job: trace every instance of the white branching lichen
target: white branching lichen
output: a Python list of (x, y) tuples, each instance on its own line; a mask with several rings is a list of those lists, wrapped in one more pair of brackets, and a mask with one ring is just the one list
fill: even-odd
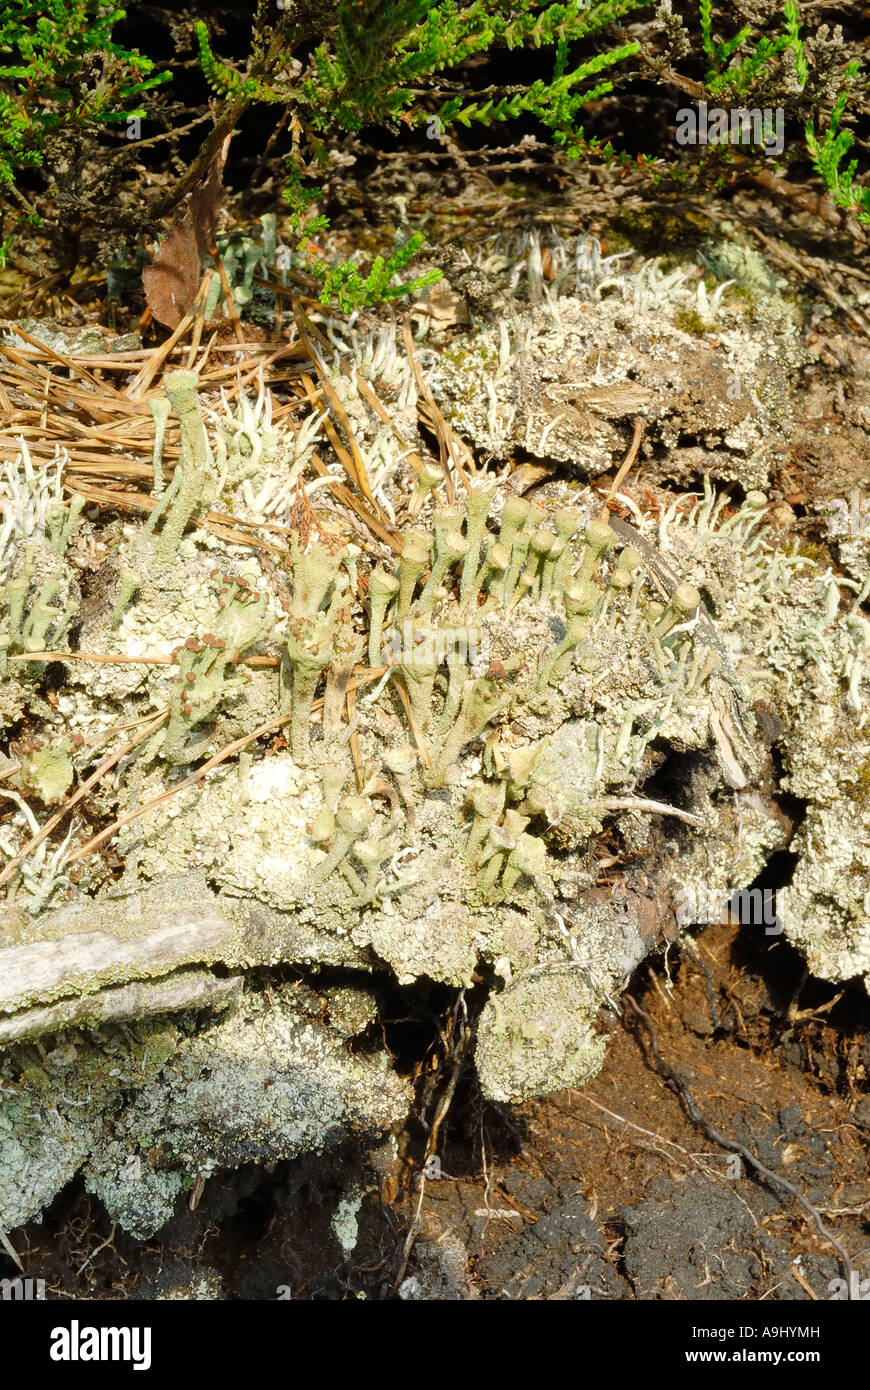
[[(592, 840), (610, 821), (629, 852), (654, 847), (672, 891), (699, 877), (723, 894), (746, 888), (785, 836), (760, 791), (771, 740), (782, 758), (784, 788), (806, 803), (806, 819), (789, 846), (799, 856), (784, 926), (821, 976), (870, 975), (870, 859), (867, 576), (840, 577), (777, 543), (766, 522), (770, 369), (733, 318), (721, 360), (677, 323), (681, 311), (727, 319), (725, 290), (652, 263), (632, 275), (589, 238), (570, 254), (540, 240), (520, 247), (527, 305), (509, 322), (485, 325), (443, 354), (431, 377), (453, 422), (496, 459), (522, 446), (599, 471), (621, 437), (615, 421), (642, 414), (665, 442), (681, 428), (654, 405), (706, 369), (717, 399), (703, 417), (742, 480), (741, 503), (711, 485), (647, 516), (626, 493), (612, 499), (633, 521), (602, 515), (600, 498), (576, 484), (552, 483), (536, 499), (415, 456), (416, 377), (390, 331), (349, 343), (352, 360), (318, 364), (353, 435), (360, 490), (394, 529), (375, 541), (334, 494), (338, 463), (310, 465), (327, 432), (324, 407), (300, 421), (278, 418), (261, 379), (255, 398), (202, 402), (192, 372), (169, 374), (166, 399), (181, 425), (182, 457), (167, 482), (155, 449), (155, 505), (145, 525), (118, 527), (115, 592), (84, 601), (66, 551), (81, 508), (62, 496), (62, 462), (36, 469), (25, 449), (2, 469), (0, 657), (7, 675), (0, 712), (9, 729), (25, 714), (38, 736), (2, 784), (14, 808), (0, 830), (9, 927), (40, 944), (74, 938), (69, 979), (0, 997), (0, 1019), (30, 1037), (93, 998), (96, 1019), (125, 1007), (148, 1014), (156, 976), (220, 961), (232, 969), (284, 960), (391, 969), (402, 986), (424, 978), (463, 988), (486, 967), (511, 984), (481, 1017), (477, 1058), (487, 1094), (505, 1100), (584, 1080), (601, 1064), (594, 1017), (651, 946), (641, 906), (596, 903)], [(192, 873), (219, 942), (153, 964), (150, 894)], [(70, 783), (90, 771), (100, 739), (119, 751), (129, 728), (149, 730), (90, 792), (124, 867), (120, 885), (87, 846), (84, 819), (48, 825)], [(127, 1164), (143, 1157), (120, 1144), (91, 1182), (138, 1229), (151, 1229), (178, 1189), (178, 1175), (158, 1175), (134, 1212)], [(242, 524), (267, 522), (280, 539), (270, 553), (204, 526), (207, 509)], [(96, 664), (73, 661), (51, 705), (44, 697), (45, 653), (64, 653), (71, 632)], [(80, 943), (118, 938), (129, 951), (107, 976), (80, 955)], [(757, 396), (729, 397), (725, 363), (758, 369)], [(393, 390), (397, 413), (387, 428), (357, 377)], [(650, 784), (670, 754), (692, 771), (668, 793)], [(637, 380), (644, 333), (655, 323), (654, 380)], [(123, 927), (104, 930), (118, 893), (137, 907)], [(93, 931), (67, 929), (71, 910), (94, 914)], [(270, 1152), (295, 1152), (280, 1126)], [(509, 275), (502, 247), (486, 273)], [(61, 1169), (46, 1157), (46, 1193)], [(596, 347), (603, 330), (614, 350), (605, 360)]]

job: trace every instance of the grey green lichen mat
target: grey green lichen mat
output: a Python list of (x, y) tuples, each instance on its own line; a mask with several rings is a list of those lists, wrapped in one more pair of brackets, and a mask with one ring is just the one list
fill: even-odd
[[(756, 491), (735, 508), (710, 488), (634, 525), (599, 516), (589, 493), (541, 504), (478, 476), (462, 497), (443, 504), (436, 470), (420, 470), (399, 554), (377, 544), (335, 506), (288, 530), (286, 478), (303, 475), (314, 426), (287, 437), (272, 422), (268, 397), (204, 409), (191, 372), (166, 377), (166, 408), (155, 399), (154, 506), (146, 523), (124, 528), (112, 582), (83, 598), (74, 556), (81, 506), (63, 501), (58, 469), (35, 473), (25, 452), (4, 467), (0, 610), (1, 717), (12, 747), (0, 786), (13, 811), (0, 828), (6, 906), (0, 912), (0, 1044), (7, 1075), (21, 1075), (23, 1048), (43, 1047), (36, 1097), (0, 1100), (0, 1126), (11, 1138), (0, 1172), (0, 1225), (26, 1219), (87, 1156), (94, 1184), (134, 1230), (151, 1230), (187, 1172), (242, 1160), (223, 1116), (211, 1151), (201, 1138), (202, 1096), (185, 1112), (201, 1058), (177, 1030), (195, 1009), (216, 1011), (202, 1036), (246, 1120), (273, 1158), (325, 1143), (352, 1070), (364, 1093), (348, 1124), (383, 1129), (404, 1101), (375, 1061), (350, 1062), (339, 1032), (321, 1042), (335, 1061), (329, 1100), (307, 1140), (234, 1070), (246, 1049), (288, 1048), (303, 1092), (318, 1064), (314, 1030), (282, 988), (274, 1007), (238, 999), (246, 970), (259, 965), (339, 966), (466, 987), (474, 974), (491, 989), (478, 1024), (476, 1060), (485, 1094), (506, 1101), (581, 1082), (599, 1068), (605, 1044), (595, 1020), (674, 919), (704, 921), (696, 906), (746, 888), (788, 837), (774, 785), (806, 801), (806, 818), (789, 845), (798, 862), (777, 924), (805, 952), (811, 971), (831, 980), (870, 974), (870, 823), (864, 795), (870, 758), (865, 671), (870, 629), (861, 611), (870, 583), (841, 578), (777, 544)], [(123, 1172), (155, 1127), (159, 1068), (174, 1057), (173, 1116), (165, 1120), (185, 1158), (137, 1217)], [(46, 1105), (60, 1086), (83, 1105), (67, 1112), (68, 1144), (46, 1129), (30, 1195), (12, 1200), (31, 1104)], [(145, 1092), (108, 1148), (95, 1138), (134, 1061), (111, 1028), (135, 1022)], [(198, 525), (207, 507), (240, 519), (279, 515), (271, 551), (222, 539)], [(596, 853), (606, 828), (626, 867), (614, 892), (601, 891)], [(164, 486), (159, 447), (170, 407), (181, 422), (182, 459)], [(53, 688), (45, 673), (67, 651), (66, 679)]]

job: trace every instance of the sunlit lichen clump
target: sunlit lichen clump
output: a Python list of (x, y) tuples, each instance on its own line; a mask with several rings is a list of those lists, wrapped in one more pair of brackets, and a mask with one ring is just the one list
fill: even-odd
[[(93, 763), (92, 743), (151, 715), (156, 725), (94, 794), (106, 810), (128, 893), (172, 875), (195, 872), (215, 891), (293, 913), (331, 939), (328, 958), (342, 961), (342, 939), (368, 949), (407, 983), (420, 976), (466, 984), (482, 958), (510, 974), (564, 954), (559, 912), (592, 882), (588, 846), (610, 815), (636, 825), (641, 817), (661, 817), (689, 861), (704, 817), (685, 800), (644, 794), (666, 748), (704, 753), (727, 785), (745, 787), (757, 754), (746, 732), (745, 676), (735, 673), (755, 617), (794, 576), (790, 561), (761, 561), (763, 497), (755, 493), (723, 524), (724, 494), (670, 519), (673, 535), (692, 536), (679, 558), (683, 581), (662, 587), (639, 550), (587, 500), (529, 500), (478, 476), (448, 503), (436, 470), (425, 464), (410, 500), (411, 519), (392, 549), (331, 524), (291, 533), (277, 558), (197, 529), (207, 506), (243, 507), (252, 476), (262, 494), (282, 445), (264, 397), (218, 415), (218, 428), (207, 431), (193, 373), (169, 374), (165, 394), (181, 425), (182, 455), (167, 487), (155, 468), (156, 504), (145, 526), (125, 528), (113, 601), (79, 614), (75, 574), (63, 556), (80, 508), (55, 496), (23, 535), (6, 530), (3, 635), (17, 713), (29, 706), (55, 728), (8, 783), (22, 803), (19, 840), (7, 831), (6, 853), (15, 858), (35, 835), (26, 795), (41, 767), (42, 802), (56, 805), (70, 759), (79, 770)], [(73, 892), (64, 862), (50, 860), (43, 839), (39, 856), (11, 864), (5, 875), (11, 902), (32, 913)], [(74, 663), (51, 711), (36, 692), (46, 663), (22, 658), (59, 646), (75, 622), (81, 649), (111, 658), (95, 667)], [(711, 596), (742, 583), (729, 652), (700, 608), (699, 585)], [(63, 855), (77, 865), (78, 895), (107, 892), (105, 866), (94, 853), (77, 856), (85, 831), (77, 822)], [(664, 517), (656, 540), (660, 554), (674, 544)], [(860, 675), (853, 661), (849, 687), (853, 701)]]
[[(426, 480), (395, 552), (331, 528), (291, 536), (278, 559), (196, 528), (205, 507), (238, 499), (247, 475), (229, 467), (232, 418), (209, 440), (190, 372), (167, 377), (167, 395), (181, 422), (182, 454), (174, 473), (144, 526), (126, 528), (120, 542), (114, 597), (80, 608), (74, 572), (63, 551), (80, 507), (53, 505), (51, 522), (7, 538), (4, 614), (16, 714), (27, 708), (43, 722), (59, 788), (71, 752), (78, 775), (94, 765), (94, 745), (121, 746), (117, 729), (140, 725), (147, 734), (92, 791), (125, 864), (121, 887), (128, 893), (175, 874), (195, 871), (215, 890), (293, 913), (332, 939), (331, 959), (343, 960), (342, 940), (365, 946), (407, 982), (424, 975), (462, 985), (484, 958), (509, 973), (563, 952), (554, 900), (590, 880), (580, 856), (608, 814), (653, 812), (694, 825), (692, 813), (639, 795), (657, 738), (701, 748), (708, 740), (707, 707), (720, 655), (693, 640), (698, 592), (682, 584), (664, 601), (649, 586), (638, 553), (585, 506), (540, 504), (475, 481), (463, 498), (446, 504), (433, 477)], [(6, 834), (8, 900), (30, 915), (66, 899), (115, 891), (76, 816), (61, 858), (50, 857), (25, 798), (24, 767), (8, 783), (21, 802), (19, 826)], [(46, 660), (73, 626), (81, 652), (50, 707), (38, 692)], [(255, 437), (263, 409), (244, 402), (237, 415)], [(256, 737), (261, 727), (282, 737), (278, 747)], [(212, 771), (196, 776), (203, 760), (218, 755)]]
[[(167, 724), (138, 788), (138, 796), (157, 793), (167, 761), (175, 766), (207, 752), (209, 734), (243, 697), (239, 663), (259, 650), (279, 658), (261, 707), (286, 716), (288, 751), (228, 766), (122, 831), (119, 843), (136, 857), (140, 876), (199, 864), (223, 889), (261, 897), (275, 906), (338, 913), (369, 908), (375, 913), (422, 915), (433, 895), (482, 908), (505, 901), (519, 905), (537, 926), (554, 890), (548, 842), (563, 850), (581, 845), (601, 824), (612, 788), (632, 792), (643, 771), (645, 747), (677, 718), (704, 740), (704, 688), (719, 659), (715, 652), (694, 650), (690, 628), (700, 597), (690, 585), (679, 586), (668, 604), (651, 601), (636, 553), (604, 522), (584, 523), (579, 508), (545, 509), (516, 496), (507, 498), (497, 530), (485, 529), (491, 496), (482, 488), (470, 492), (464, 505), (434, 506), (430, 527), (407, 530), (399, 559), (362, 570), (344, 546), (291, 543), (284, 598), (222, 573), (209, 579), (217, 607), (205, 633), (187, 638), (179, 650)], [(404, 977), (430, 971), (433, 959), (412, 960), (384, 952)], [(621, 693), (619, 720), (595, 718), (617, 687)], [(447, 968), (446, 977), (460, 982), (475, 961), (468, 942), (468, 968)], [(569, 759), (573, 776), (560, 775)]]
[[(250, 968), (257, 966), (341, 967), (413, 984), (483, 985), (489, 996), (477, 1023), (475, 1062), (486, 1095), (509, 1101), (586, 1080), (602, 1064), (597, 1015), (669, 929), (681, 901), (717, 900), (749, 885), (787, 842), (798, 857), (783, 928), (820, 974), (836, 979), (869, 972), (870, 835), (862, 768), (870, 764), (864, 579), (843, 580), (776, 542), (761, 493), (684, 495), (648, 516), (625, 494), (613, 499), (631, 526), (576, 481), (554, 480), (532, 497), (511, 488), (512, 477), (429, 462), (371, 417), (348, 372), (321, 373), (331, 410), (362, 442), (344, 465), (352, 493), (316, 459), (322, 412), (289, 430), (274, 421), (268, 392), (232, 405), (201, 394), (193, 372), (173, 371), (149, 403), (155, 426), (152, 505), (145, 523), (100, 521), (99, 542), (112, 553), (96, 586), (80, 572), (81, 551), (94, 543), (95, 519), (61, 489), (63, 461), (36, 471), (23, 445), (0, 479), (0, 648), (4, 745), (0, 791), (9, 809), (0, 830), (0, 1065), (16, 1086), (46, 1036), (87, 1038), (88, 1069), (124, 1020), (161, 1034), (163, 1017), (196, 1015), (215, 1048), (222, 1047)], [(71, 1061), (38, 1092), (94, 1095), (78, 1116), (61, 1112), (105, 1199), (139, 1230), (152, 1229), (187, 1169), (158, 1177), (149, 1213), (132, 1214), (130, 1176), (145, 1160), (116, 1087), (89, 1089), (84, 1066)], [(397, 415), (409, 438), (410, 368), (379, 344), (375, 354), (398, 399)], [(791, 840), (770, 794), (778, 779), (807, 809)], [(50, 1198), (61, 1168), (48, 1158), (27, 1212)], [(174, 415), (182, 451), (170, 477), (164, 475), (163, 440)], [(21, 1172), (0, 1166), (0, 1219)], [(237, 1162), (237, 1148), (215, 1139), (209, 1163)], [(14, 1117), (9, 1120), (23, 1165), (27, 1155)]]

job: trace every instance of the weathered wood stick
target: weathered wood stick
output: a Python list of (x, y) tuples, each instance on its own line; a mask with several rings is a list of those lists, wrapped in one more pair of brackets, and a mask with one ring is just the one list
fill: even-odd
[(93, 1023), (192, 1006), (198, 996), (206, 1006), (231, 982), (217, 979), (206, 967), (219, 965), (232, 971), (287, 961), (371, 968), (370, 956), (350, 942), (257, 901), (218, 896), (207, 888), (201, 875), (192, 874), (166, 880), (134, 894), (76, 902), (32, 921), (14, 907), (0, 907), (0, 1044), (85, 1021)]

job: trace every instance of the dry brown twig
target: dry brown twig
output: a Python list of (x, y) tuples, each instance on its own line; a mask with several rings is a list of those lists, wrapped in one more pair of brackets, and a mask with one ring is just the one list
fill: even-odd
[(399, 1271), (394, 1281), (394, 1288), (398, 1289), (404, 1279), (415, 1241), (420, 1230), (422, 1213), (427, 1181), (426, 1172), (427, 1164), (436, 1155), (440, 1130), (448, 1114), (455, 1095), (456, 1088), (474, 1036), (474, 1029), (469, 1023), (464, 989), (455, 1002), (449, 1031), (450, 1037), (458, 1032), (455, 1043), (451, 1043), (451, 1068), (446, 1087), (439, 1098), (430, 1127), (422, 1165), (419, 1175), (419, 1194), (414, 1215), (405, 1239)]
[(602, 523), (608, 523), (610, 514), (610, 505), (625, 477), (635, 462), (645, 427), (645, 423), (642, 417), (636, 417), (634, 421), (633, 437), (627, 453), (614, 478), (603, 504), (598, 520)]
[(451, 465), (467, 491), (471, 491), (471, 483), (460, 462), (456, 436), (445, 419), (433, 396), (415, 355), (410, 320), (406, 315), (403, 326), (403, 336), (406, 352), (414, 374), (416, 383), (439, 446), (441, 467), (444, 473), (448, 504), (453, 504), (455, 496), (450, 470)]

